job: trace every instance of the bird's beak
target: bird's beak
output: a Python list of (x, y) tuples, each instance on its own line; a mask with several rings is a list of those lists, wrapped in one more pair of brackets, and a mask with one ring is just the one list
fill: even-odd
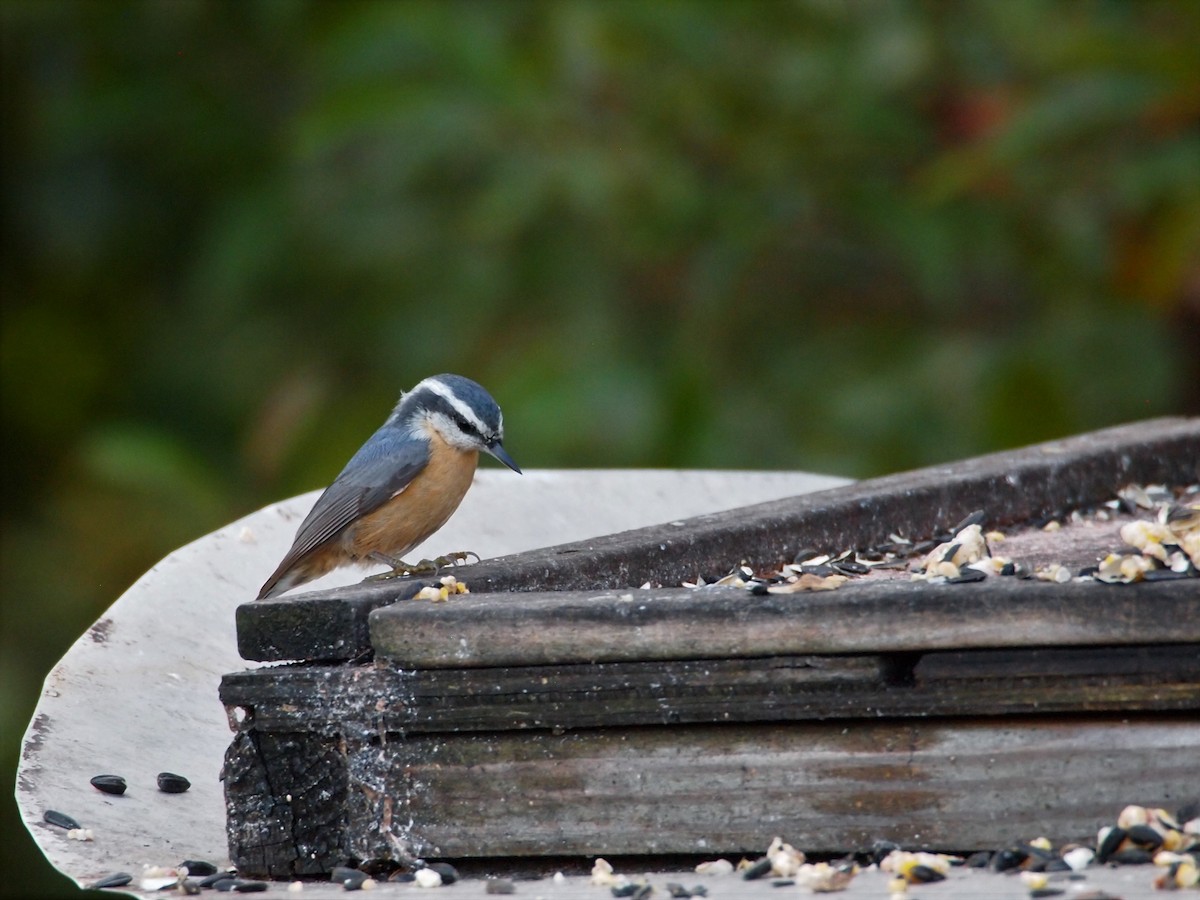
[(518, 474), (522, 473), (521, 469), (505, 450), (499, 440), (486, 445), (487, 452), (506, 466)]

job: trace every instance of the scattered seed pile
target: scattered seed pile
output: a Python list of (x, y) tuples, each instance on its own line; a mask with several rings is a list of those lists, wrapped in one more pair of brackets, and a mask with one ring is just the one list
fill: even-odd
[(1127, 545), (1075, 570), (1059, 562), (1033, 566), (992, 550), (1005, 541), (1006, 535), (998, 530), (984, 531), (988, 516), (983, 509), (973, 512), (947, 533), (919, 543), (894, 533), (878, 547), (848, 549), (834, 555), (809, 548), (800, 551), (792, 561), (764, 574), (743, 563), (721, 577), (698, 576), (681, 584), (687, 588), (730, 586), (745, 588), (754, 594), (777, 594), (836, 589), (850, 580), (881, 570), (909, 569), (912, 580), (943, 584), (979, 582), (991, 576), (1030, 578), (1061, 583), (1073, 580), (1093, 580), (1114, 584), (1200, 577), (1200, 484), (1174, 489), (1164, 486), (1131, 484), (1120, 490), (1117, 497), (1094, 508), (1057, 514), (1026, 524), (1051, 534), (1062, 529), (1062, 523), (1107, 522), (1120, 515), (1138, 517), (1120, 527), (1120, 539)]
[[(994, 851), (981, 851), (966, 857), (904, 849), (890, 841), (878, 841), (869, 849), (832, 862), (807, 862), (805, 854), (776, 836), (761, 858), (734, 863), (724, 858), (703, 862), (696, 867), (697, 875), (730, 876), (739, 873), (744, 880), (770, 879), (776, 887), (797, 886), (818, 894), (844, 891), (858, 874), (874, 870), (887, 876), (886, 890), (893, 900), (905, 900), (911, 886), (930, 885), (945, 880), (953, 867), (979, 868), (1020, 878), (1033, 899), (1071, 894), (1074, 900), (1120, 900), (1098, 891), (1086, 890), (1087, 869), (1105, 865), (1153, 865), (1152, 885), (1159, 890), (1196, 889), (1200, 881), (1200, 800), (1181, 807), (1174, 816), (1166, 810), (1130, 805), (1121, 812), (1115, 824), (1101, 827), (1094, 845), (1066, 844), (1055, 850), (1051, 841), (1043, 836)], [(594, 885), (609, 888), (613, 897), (649, 898), (656, 888), (646, 877), (633, 879), (615, 872), (613, 866), (602, 858), (596, 860), (590, 877)], [(702, 883), (690, 888), (675, 882), (664, 885), (668, 896), (678, 898), (708, 896), (709, 888)]]

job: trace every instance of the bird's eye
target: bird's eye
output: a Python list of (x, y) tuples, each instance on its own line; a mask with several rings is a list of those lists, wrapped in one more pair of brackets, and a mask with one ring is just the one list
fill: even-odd
[(466, 418), (456, 413), (452, 415), (452, 419), (459, 430), (466, 434), (473, 434), (474, 430)]

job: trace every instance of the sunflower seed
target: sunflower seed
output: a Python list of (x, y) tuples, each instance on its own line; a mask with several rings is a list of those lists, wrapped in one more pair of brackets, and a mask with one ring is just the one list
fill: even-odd
[(219, 871), (216, 866), (210, 862), (199, 860), (185, 860), (179, 865), (188, 869), (189, 876), (194, 876), (201, 878), (215, 874)]
[(70, 830), (75, 829), (81, 829), (82, 827), (75, 819), (61, 812), (54, 810), (45, 810), (43, 817), (44, 821), (48, 824), (58, 827)]
[(983, 509), (979, 509), (968, 515), (953, 528), (953, 533), (957, 533), (972, 525), (982, 525), (986, 519), (986, 515)]
[(459, 880), (460, 876), (456, 869), (448, 863), (441, 862), (427, 863), (427, 868), (437, 872), (442, 877), (442, 884), (449, 885), (454, 883)]
[(130, 884), (134, 878), (131, 874), (123, 872), (117, 872), (105, 876), (87, 885), (88, 889), (98, 890), (99, 889), (120, 887)]
[(743, 873), (743, 880), (755, 880), (761, 878), (770, 872), (772, 867), (771, 861), (769, 857), (763, 857), (746, 869)]
[(189, 780), (183, 776), (168, 772), (158, 773), (157, 780), (158, 790), (169, 793), (181, 793), (185, 792), (190, 788), (191, 784)]
[(113, 795), (123, 795), (128, 787), (125, 780), (122, 776), (104, 774), (91, 777), (90, 782), (93, 787), (105, 793)]

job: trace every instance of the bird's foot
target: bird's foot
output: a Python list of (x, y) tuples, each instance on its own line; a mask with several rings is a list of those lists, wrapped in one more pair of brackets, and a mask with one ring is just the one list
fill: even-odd
[(481, 561), (481, 557), (473, 551), (453, 551), (443, 556), (440, 556), (431, 561), (429, 560), (423, 560), (422, 562), (431, 562), (439, 568), (454, 567), (465, 564), (473, 558), (473, 562), (477, 563)]
[(473, 556), (476, 563), (480, 561), (479, 555), (472, 551), (456, 551), (431, 559), (423, 559), (414, 564), (410, 564), (378, 554), (373, 556), (377, 560), (393, 567), (391, 571), (369, 576), (363, 582), (388, 580), (393, 578), (413, 576), (434, 576), (443, 568), (458, 566), (466, 562)]

